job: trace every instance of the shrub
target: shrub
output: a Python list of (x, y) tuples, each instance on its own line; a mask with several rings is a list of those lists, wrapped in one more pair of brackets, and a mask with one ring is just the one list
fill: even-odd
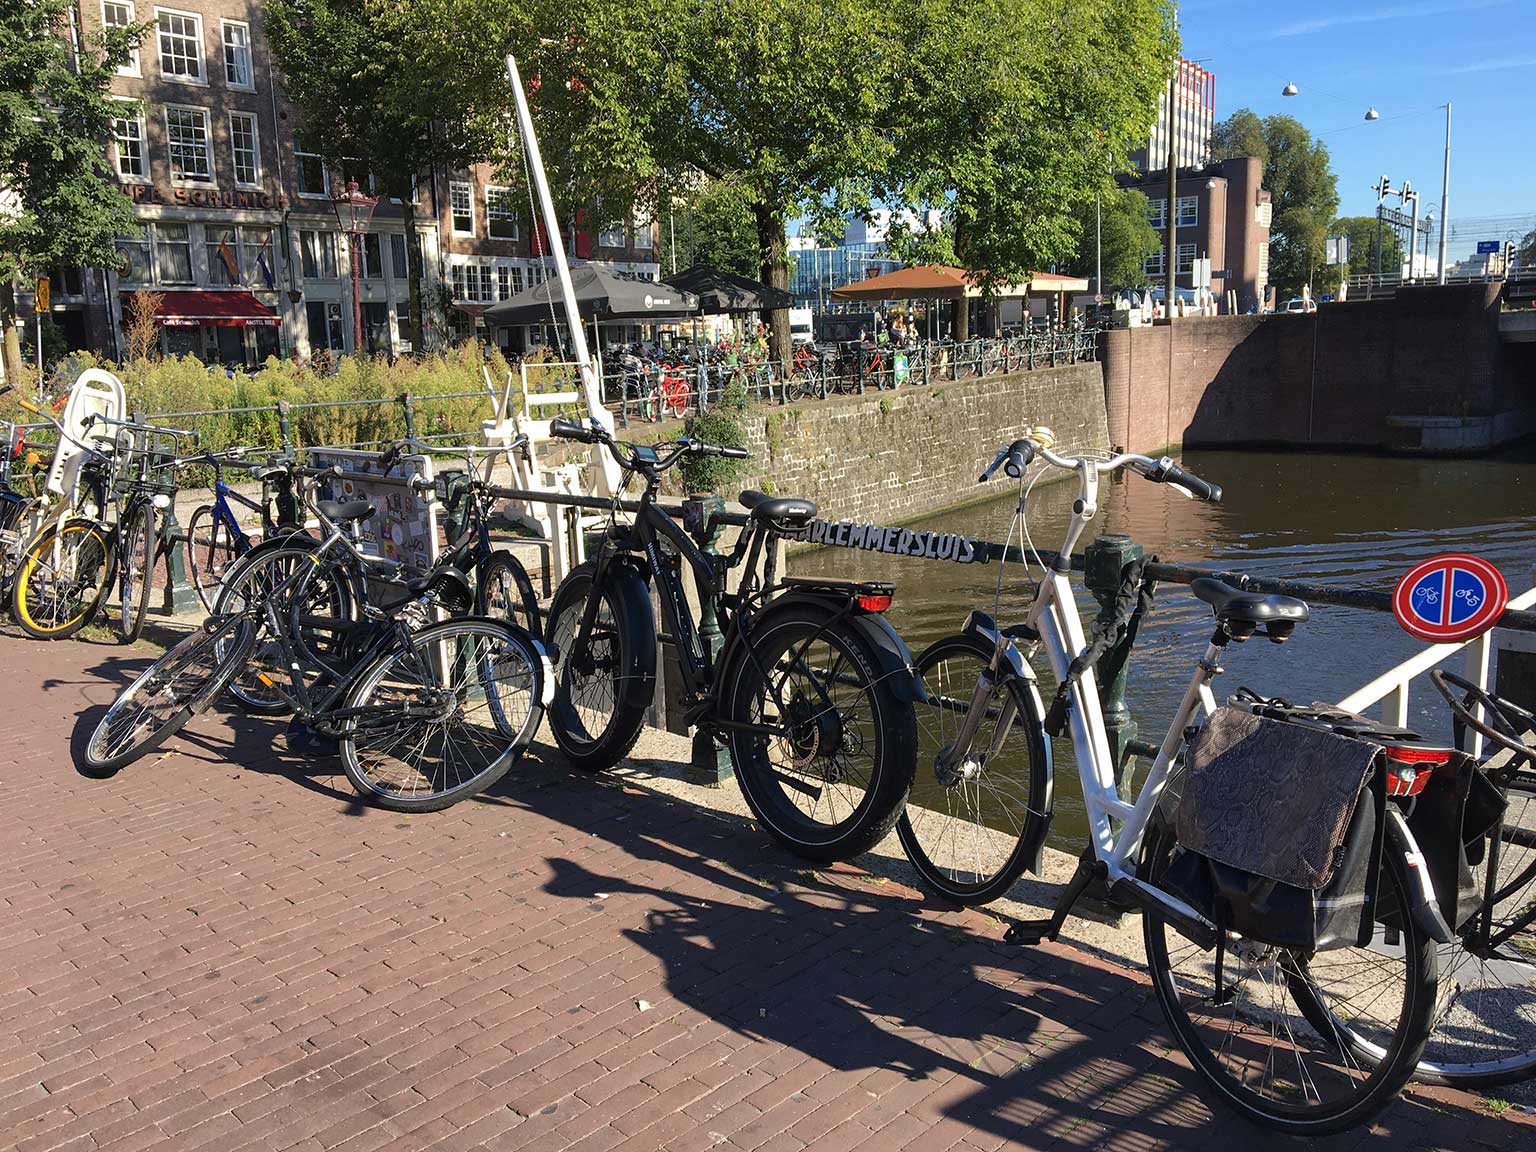
[[(733, 374), (714, 404), (706, 412), (691, 417), (685, 424), (685, 435), (716, 445), (747, 448), (746, 420), (748, 409), (748, 394), (745, 381), (740, 374)], [(682, 461), (679, 467), (683, 484), (688, 493), (710, 492), (726, 495), (744, 472), (748, 461), (711, 456), (690, 456)]]

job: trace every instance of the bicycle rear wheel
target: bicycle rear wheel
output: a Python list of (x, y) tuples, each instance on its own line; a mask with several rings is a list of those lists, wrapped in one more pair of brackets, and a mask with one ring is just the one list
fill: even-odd
[(414, 651), (402, 646), (379, 656), (362, 674), (343, 704), (350, 717), (340, 747), (344, 770), (358, 793), (370, 802), (394, 811), (423, 812), (439, 810), (490, 787), (505, 774), (526, 749), (543, 715), (544, 660), (528, 633), (502, 621), (463, 616), (413, 632)]
[(206, 708), (248, 654), (254, 641), (254, 630), (244, 618), (230, 616), (211, 630), (200, 628), (166, 652), (132, 682), (111, 705), (94, 730), (78, 766), (85, 775), (104, 779), (156, 748), (182, 728), (191, 717)]
[(228, 524), (216, 514), (212, 505), (205, 504), (196, 509), (189, 520), (186, 545), (188, 565), (195, 592), (205, 611), (212, 613), (223, 579), (239, 558), (236, 545)]
[[(1269, 947), (1226, 932), (1220, 952), (1200, 948), (1150, 911), (1144, 915), (1144, 938), (1155, 993), (1177, 1040), (1196, 1069), (1228, 1104), (1257, 1123), (1299, 1136), (1320, 1136), (1364, 1124), (1390, 1103), (1413, 1072), (1432, 1025), (1437, 969), (1435, 943), (1407, 916), (1394, 942), (1379, 924), (1370, 946), (1305, 954)], [(1401, 856), (1387, 850), (1381, 871), (1381, 898), (1384, 907), (1408, 908), (1408, 878)], [(1151, 831), (1139, 872), (1156, 885), (1168, 867), (1175, 841), (1167, 828)], [(1364, 1038), (1380, 1052), (1379, 1060), (1362, 1059), (1348, 1038)]]
[(534, 636), (542, 636), (540, 612), (533, 586), (523, 565), (508, 550), (493, 551), (479, 566), (476, 575), (476, 613), (494, 619), (505, 619)]
[(988, 644), (971, 636), (953, 636), (932, 644), (917, 660), (916, 667), (930, 693), (928, 701), (916, 704), (919, 768), (897, 826), (903, 849), (926, 886), (945, 898), (966, 905), (984, 904), (1002, 897), (1030, 863), (1045, 833), (1046, 749), (1038, 698), (1024, 684), (1007, 675), (998, 679), (983, 706), (986, 711), (964, 762), (947, 767), (944, 778), (937, 774), (938, 755), (952, 745), (969, 708), (981, 673), (989, 666), (992, 653)]
[(155, 518), (153, 504), (144, 500), (130, 514), (127, 523), (119, 526), (118, 601), (118, 635), (121, 642), (132, 643), (142, 635), (152, 591), (156, 550)]
[(25, 547), (13, 581), (11, 604), (13, 617), (28, 635), (40, 639), (62, 639), (73, 635), (92, 618), (105, 594), (110, 576), (111, 558), (106, 530), (96, 521), (80, 517), (46, 527)]

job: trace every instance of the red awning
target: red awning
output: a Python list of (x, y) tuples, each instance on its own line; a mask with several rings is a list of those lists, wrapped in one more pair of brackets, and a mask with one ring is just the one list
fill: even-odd
[[(276, 326), (280, 323), (274, 311), (256, 298), (250, 291), (240, 290), (218, 291), (185, 290), (165, 292), (156, 313), (157, 323), (162, 326), (177, 327), (217, 326), (221, 327)], [(125, 306), (130, 296), (124, 295)]]

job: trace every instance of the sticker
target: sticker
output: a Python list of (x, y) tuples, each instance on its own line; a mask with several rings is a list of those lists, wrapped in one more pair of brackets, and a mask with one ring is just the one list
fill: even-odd
[(1502, 614), (1508, 602), (1507, 585), (1496, 567), (1480, 558), (1463, 554), (1443, 554), (1417, 564), (1398, 581), (1393, 596), (1394, 615), (1402, 628), (1415, 637), (1435, 643), (1461, 642), (1477, 636), (1491, 628)]

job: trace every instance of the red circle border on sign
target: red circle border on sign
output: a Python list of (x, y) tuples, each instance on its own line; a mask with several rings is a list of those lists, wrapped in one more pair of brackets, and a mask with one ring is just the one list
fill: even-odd
[[(1506, 608), (1508, 601), (1507, 584), (1498, 569), (1486, 560), (1466, 554), (1449, 553), (1439, 555), (1418, 563), (1400, 578), (1393, 591), (1393, 613), (1400, 627), (1414, 637), (1434, 643), (1457, 643), (1476, 637), (1493, 626)], [(1466, 620), (1458, 624), (1427, 627), (1414, 614), (1408, 601), (1411, 590), (1425, 575), (1439, 568), (1462, 568), (1479, 577), (1483, 582), (1487, 595), (1482, 605)], [(1446, 596), (1451, 595), (1451, 580), (1446, 581)]]

